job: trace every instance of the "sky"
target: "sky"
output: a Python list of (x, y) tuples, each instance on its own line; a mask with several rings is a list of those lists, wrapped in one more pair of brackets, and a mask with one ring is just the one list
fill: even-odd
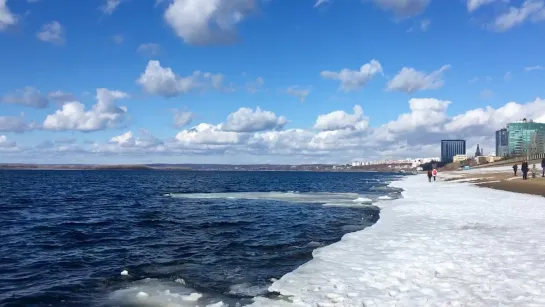
[(440, 139), (466, 139), (470, 154), (479, 143), (485, 154), (494, 154), (494, 132), (509, 122), (527, 118), (545, 123), (545, 65), (545, 16), (545, 0), (85, 0), (0, 0), (0, 163), (90, 163), (113, 164), (152, 163), (214, 163), (255, 164), (348, 163), (355, 160), (395, 159), (440, 156)]

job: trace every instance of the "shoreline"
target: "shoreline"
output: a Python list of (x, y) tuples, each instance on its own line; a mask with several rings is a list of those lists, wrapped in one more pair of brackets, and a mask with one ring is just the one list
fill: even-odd
[(380, 218), (374, 225), (363, 230), (345, 235), (339, 242), (314, 250), (313, 259), (283, 277), (272, 285), (269, 290), (280, 293), (285, 300), (279, 301), (256, 297), (254, 306), (459, 306), (545, 306), (545, 277), (545, 264), (542, 260), (545, 248), (540, 246), (545, 237), (545, 199), (539, 196), (521, 194), (492, 189), (483, 189), (471, 183), (440, 181), (429, 184), (424, 174), (392, 182), (390, 186), (403, 189), (403, 198), (382, 204)]

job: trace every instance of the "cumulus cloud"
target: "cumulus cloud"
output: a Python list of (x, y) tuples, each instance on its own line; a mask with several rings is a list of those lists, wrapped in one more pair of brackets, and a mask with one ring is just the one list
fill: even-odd
[(353, 109), (355, 114), (349, 114), (344, 111), (340, 110), (334, 111), (330, 113), (318, 116), (313, 128), (319, 130), (328, 131), (344, 129), (348, 128), (358, 130), (363, 130), (367, 129), (369, 123), (368, 118), (364, 116), (363, 108), (359, 105), (355, 105)]
[(286, 118), (282, 116), (276, 116), (276, 114), (270, 111), (262, 110), (258, 107), (254, 110), (242, 107), (238, 110), (228, 115), (227, 120), (224, 124), (221, 125), (221, 129), (225, 131), (244, 132), (254, 132), (268, 130), (282, 129), (288, 122)]
[(508, 11), (496, 17), (493, 23), (488, 26), (494, 30), (499, 32), (503, 32), (520, 25), (527, 21), (538, 22), (545, 20), (545, 1), (541, 0), (525, 0), (520, 7), (512, 6), (508, 9)]
[(112, 38), (112, 39), (114, 42), (114, 43), (118, 44), (118, 45), (123, 43), (124, 41), (124, 36), (122, 35), (114, 35)]
[(401, 71), (391, 80), (388, 83), (386, 89), (390, 91), (397, 91), (411, 93), (424, 90), (437, 89), (444, 86), (443, 73), (450, 68), (450, 65), (445, 65), (439, 69), (428, 74), (424, 72), (415, 70), (414, 68), (403, 67)]
[(6, 30), (9, 26), (13, 26), (18, 22), (17, 18), (10, 10), (7, 6), (7, 0), (0, 0), (0, 31), (2, 31)]
[(43, 25), (40, 31), (36, 35), (38, 39), (44, 42), (48, 42), (53, 44), (58, 45), (64, 44), (65, 40), (64, 35), (64, 29), (62, 25), (57, 21), (53, 21)]
[(96, 94), (97, 103), (92, 106), (90, 110), (86, 110), (85, 105), (77, 101), (66, 103), (63, 105), (61, 110), (57, 110), (54, 114), (47, 116), (43, 123), (43, 129), (50, 130), (61, 131), (72, 130), (86, 132), (101, 130), (108, 128), (114, 127), (124, 121), (128, 108), (115, 105), (115, 101), (121, 99), (128, 98), (128, 94), (120, 91), (110, 90), (103, 88), (98, 88)]
[(8, 140), (7, 136), (4, 135), (0, 135), (0, 150), (8, 148), (12, 148), (16, 146), (16, 145), (15, 141)]
[(243, 136), (236, 132), (232, 131), (226, 131), (222, 130), (222, 125), (214, 125), (202, 123), (190, 129), (181, 131), (176, 135), (176, 140), (183, 144), (187, 145), (200, 144), (211, 145), (215, 145), (238, 144), (241, 140)]
[(145, 129), (141, 129), (139, 138), (133, 135), (132, 131), (129, 131), (121, 135), (117, 136), (111, 138), (110, 143), (119, 145), (123, 147), (144, 148), (149, 148), (161, 145), (163, 145), (162, 141), (152, 135), (149, 131)]
[(192, 45), (201, 45), (221, 43), (229, 43), (237, 39), (236, 26), (240, 23), (251, 13), (257, 8), (257, 4), (256, 0), (173, 0), (164, 13), (164, 18), (166, 22), (185, 43)]
[(386, 11), (390, 11), (394, 13), (398, 18), (402, 18), (417, 15), (423, 12), (427, 7), (430, 4), (431, 0), (363, 0), (373, 3), (380, 8)]
[(310, 90), (311, 89), (307, 88), (304, 89), (297, 86), (292, 86), (287, 89), (286, 92), (289, 95), (297, 97), (300, 101), (300, 102), (304, 102), (309, 94), (310, 94)]
[(359, 70), (352, 70), (345, 68), (338, 72), (328, 71), (322, 71), (321, 76), (326, 79), (336, 80), (340, 81), (340, 88), (346, 92), (353, 91), (365, 87), (370, 80), (373, 79), (376, 74), (382, 74), (383, 70), (381, 64), (376, 60), (371, 60), (370, 62), (361, 66)]
[(195, 71), (191, 76), (185, 77), (181, 77), (173, 72), (173, 70), (169, 67), (162, 67), (159, 61), (151, 60), (148, 63), (146, 68), (137, 81), (144, 89), (147, 93), (168, 97), (174, 97), (191, 91), (198, 88), (205, 89), (203, 88), (211, 87), (217, 89), (222, 89), (224, 77), (222, 74), (212, 74), (214, 73)]
[(316, 8), (326, 3), (330, 2), (330, 0), (317, 0), (313, 7)]
[(161, 49), (159, 44), (155, 43), (146, 43), (139, 45), (139, 47), (137, 48), (137, 52), (150, 56), (156, 56), (160, 53)]
[(47, 97), (42, 94), (39, 90), (33, 87), (28, 86), (22, 89), (19, 89), (13, 92), (0, 97), (0, 102), (8, 104), (16, 104), (34, 108), (44, 108), (48, 106), (49, 102)]

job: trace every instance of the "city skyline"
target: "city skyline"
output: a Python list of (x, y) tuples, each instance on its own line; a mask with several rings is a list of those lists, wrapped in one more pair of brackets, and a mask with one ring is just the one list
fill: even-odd
[[(356, 160), (380, 160), (440, 156), (439, 142), (444, 139), (465, 139), (469, 149), (479, 144), (491, 152), (495, 147), (494, 132), (521, 118), (532, 118), (538, 122), (545, 122), (545, 90), (542, 85), (545, 69), (540, 47), (545, 43), (535, 39), (535, 34), (545, 29), (545, 0), (482, 1), (392, 0), (341, 1), (223, 0), (144, 0), (140, 1), (108, 0), (70, 1), (0, 0), (0, 41), (4, 56), (0, 58), (2, 85), (0, 92), (0, 163), (89, 163), (112, 164), (165, 163), (295, 164), (318, 163), (341, 164)], [(523, 48), (529, 41), (533, 48)]]

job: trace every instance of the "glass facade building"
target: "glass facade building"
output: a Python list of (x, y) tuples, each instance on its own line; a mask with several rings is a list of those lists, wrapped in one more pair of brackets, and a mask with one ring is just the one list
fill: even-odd
[(505, 128), (501, 129), (496, 131), (496, 143), (495, 141), (496, 149), (496, 156), (500, 157), (507, 156), (509, 153), (508, 140), (508, 130)]
[(536, 123), (536, 122), (524, 120), (520, 122), (510, 123), (507, 125), (508, 137), (508, 146), (509, 154), (513, 156), (521, 156), (545, 153), (545, 123)]
[(442, 140), (441, 143), (441, 161), (444, 162), (451, 162), (453, 161), (453, 157), (457, 155), (465, 155), (466, 153), (466, 141), (464, 140)]

